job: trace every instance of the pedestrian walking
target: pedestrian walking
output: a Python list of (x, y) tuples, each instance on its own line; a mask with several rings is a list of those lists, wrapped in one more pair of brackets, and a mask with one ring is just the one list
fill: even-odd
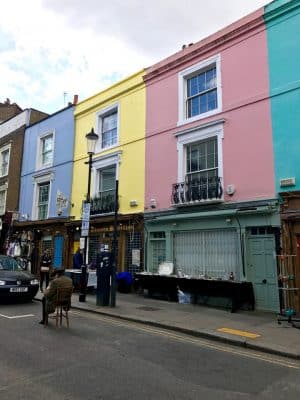
[(49, 249), (46, 249), (43, 254), (40, 261), (40, 291), (43, 292), (43, 284), (45, 280), (46, 288), (47, 288), (49, 284), (51, 267), (52, 267), (52, 260)]

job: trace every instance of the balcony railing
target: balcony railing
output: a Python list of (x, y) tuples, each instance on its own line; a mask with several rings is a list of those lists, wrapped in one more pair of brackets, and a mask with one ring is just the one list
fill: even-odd
[(198, 180), (194, 180), (190, 182), (186, 182), (178, 183), (172, 185), (172, 204), (177, 205), (183, 204), (188, 204), (198, 202), (206, 202), (216, 200), (220, 200), (223, 194), (223, 190), (220, 177), (211, 177), (209, 178), (205, 178)]
[(110, 213), (114, 212), (115, 208), (115, 190), (111, 190), (103, 192), (102, 192), (95, 196), (91, 199), (91, 209), (90, 213), (91, 215), (102, 214)]

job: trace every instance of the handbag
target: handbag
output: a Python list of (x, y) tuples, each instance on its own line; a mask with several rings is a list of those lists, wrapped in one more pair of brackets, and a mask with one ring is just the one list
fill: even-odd
[(41, 272), (49, 272), (49, 267), (43, 266), (41, 268)]

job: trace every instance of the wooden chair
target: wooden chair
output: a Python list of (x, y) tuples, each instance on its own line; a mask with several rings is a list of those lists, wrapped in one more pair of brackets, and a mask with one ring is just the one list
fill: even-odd
[[(65, 318), (67, 323), (67, 327), (69, 328), (69, 317), (68, 313), (71, 305), (71, 295), (72, 297), (73, 288), (58, 288), (57, 292), (56, 303), (56, 308), (53, 317), (56, 321), (56, 327), (58, 327), (58, 321), (60, 326), (62, 326), (62, 319)], [(48, 326), (48, 321), (49, 315), (46, 315), (46, 318), (44, 326)]]

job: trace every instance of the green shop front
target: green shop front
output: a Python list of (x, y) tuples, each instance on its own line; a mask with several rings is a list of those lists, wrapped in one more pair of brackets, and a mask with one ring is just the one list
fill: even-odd
[[(165, 212), (153, 212), (145, 214), (145, 265), (149, 273), (157, 273), (159, 265), (163, 262), (168, 261), (173, 263), (175, 275), (188, 278), (220, 280), (226, 281), (230, 279), (239, 282), (252, 282), (254, 292), (256, 309), (274, 312), (279, 312), (278, 274), (277, 257), (280, 246), (280, 220), (277, 202), (259, 202), (243, 204), (237, 204), (233, 207), (214, 209), (176, 209)], [(213, 303), (222, 302), (222, 299), (215, 298), (209, 300)]]

